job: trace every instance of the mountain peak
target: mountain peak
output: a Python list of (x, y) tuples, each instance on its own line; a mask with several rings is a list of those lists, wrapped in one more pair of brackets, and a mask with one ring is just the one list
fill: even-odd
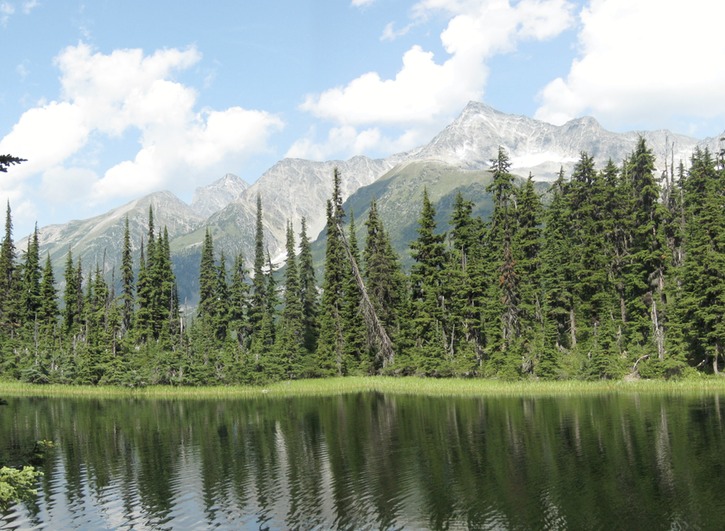
[(231, 173), (227, 173), (221, 178), (206, 186), (200, 187), (196, 189), (192, 200), (191, 207), (196, 213), (203, 217), (207, 217), (220, 210), (230, 203), (239, 199), (243, 193), (249, 186), (243, 179)]

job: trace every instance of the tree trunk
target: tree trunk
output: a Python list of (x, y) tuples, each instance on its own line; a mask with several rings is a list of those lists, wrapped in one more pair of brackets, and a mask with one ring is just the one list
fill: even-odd
[(373, 336), (376, 337), (380, 345), (380, 351), (383, 361), (383, 368), (394, 361), (394, 354), (391, 341), (383, 325), (379, 319), (373, 305), (368, 296), (366, 288), (356, 261), (350, 249), (342, 227), (337, 222), (336, 226), (349, 259), (356, 282), (361, 293), (365, 320), (368, 328)]
[(664, 338), (664, 331), (659, 322), (659, 316), (658, 314), (656, 300), (653, 300), (651, 311), (651, 317), (655, 344), (657, 349), (658, 357), (660, 361), (664, 360), (665, 351)]

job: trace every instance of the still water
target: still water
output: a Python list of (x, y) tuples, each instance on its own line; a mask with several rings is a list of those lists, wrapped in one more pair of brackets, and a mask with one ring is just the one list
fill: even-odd
[(432, 398), (365, 393), (323, 398), (216, 400), (60, 399), (12, 398), (0, 410), (0, 452), (6, 455), (39, 439), (53, 439), (58, 445), (46, 462), (35, 502), (16, 505), (0, 518), (1, 529), (596, 529), (725, 529), (725, 400), (715, 395), (697, 397), (609, 395), (568, 398)]

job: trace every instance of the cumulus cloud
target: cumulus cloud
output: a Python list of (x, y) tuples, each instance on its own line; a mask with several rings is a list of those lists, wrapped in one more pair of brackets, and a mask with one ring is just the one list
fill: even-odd
[[(121, 197), (128, 197), (173, 186), (177, 192), (193, 186), (195, 176), (227, 172), (253, 154), (266, 150), (269, 136), (284, 125), (279, 118), (268, 113), (234, 107), (223, 110), (196, 110), (197, 94), (195, 90), (174, 80), (174, 74), (198, 63), (202, 56), (195, 48), (159, 50), (147, 55), (139, 49), (116, 50), (108, 55), (99, 52), (82, 43), (65, 49), (54, 60), (60, 72), (61, 95), (57, 100), (40, 103), (23, 114), (7, 136), (0, 140), (0, 152), (16, 154), (29, 160), (11, 173), (16, 185), (33, 176), (42, 175), (44, 185), (52, 189), (63, 181), (75, 188), (75, 200), (93, 203)], [(72, 160), (100, 137), (119, 138), (132, 134), (138, 138), (139, 148), (133, 159), (118, 162), (108, 169), (79, 167)]]
[[(529, 39), (541, 40), (556, 36), (572, 23), (572, 6), (565, 0), (522, 0), (513, 4), (507, 0), (423, 0), (414, 7), (412, 14), (416, 24), (439, 11), (451, 18), (439, 38), (448, 57), (441, 60), (419, 45), (414, 45), (403, 54), (401, 67), (393, 78), (384, 79), (376, 72), (367, 72), (343, 86), (331, 88), (321, 93), (307, 96), (300, 109), (337, 124), (333, 127), (364, 128), (379, 126), (398, 128), (407, 139), (417, 136), (411, 131), (435, 130), (446, 123), (470, 101), (482, 99), (488, 76), (487, 61), (497, 54), (514, 51), (519, 42)], [(383, 33), (383, 39), (392, 39), (397, 35), (393, 25), (388, 25)], [(348, 146), (356, 144), (348, 141)]]
[(725, 17), (725, 4), (706, 0), (693, 0), (687, 3), (652, 0), (594, 0), (581, 13), (578, 56), (572, 63), (567, 75), (551, 81), (540, 93), (541, 104), (536, 114), (537, 118), (558, 124), (582, 114), (593, 114), (610, 127), (630, 126), (640, 123), (652, 127), (664, 126), (678, 116), (691, 115), (708, 118), (725, 116), (725, 101), (723, 94), (725, 70), (719, 66), (725, 54), (725, 41), (721, 37), (722, 21)]

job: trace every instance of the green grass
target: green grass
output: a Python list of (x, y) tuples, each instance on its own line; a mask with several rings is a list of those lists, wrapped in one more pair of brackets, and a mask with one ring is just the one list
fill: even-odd
[(231, 399), (261, 397), (326, 396), (362, 392), (379, 392), (402, 395), (443, 396), (524, 396), (528, 397), (545, 396), (570, 396), (590, 394), (639, 393), (662, 394), (682, 394), (725, 393), (725, 378), (706, 378), (677, 381), (597, 381), (593, 382), (573, 381), (523, 381), (507, 382), (495, 380), (467, 379), (445, 379), (374, 377), (347, 377), (280, 382), (264, 386), (185, 387), (155, 386), (137, 389), (103, 386), (35, 385), (16, 382), (0, 382), (0, 396), (33, 396), (111, 398), (206, 399)]

